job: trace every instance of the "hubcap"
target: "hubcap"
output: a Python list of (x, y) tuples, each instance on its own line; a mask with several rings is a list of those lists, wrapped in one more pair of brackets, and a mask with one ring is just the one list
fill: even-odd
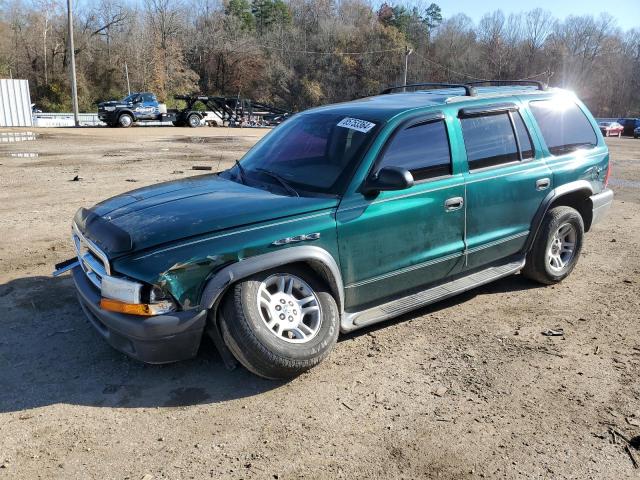
[(301, 279), (293, 275), (287, 274), (275, 274), (270, 276), (262, 282), (258, 290), (257, 301), (261, 318), (269, 331), (279, 339), (293, 343), (306, 343), (315, 337), (320, 329), (322, 318), (319, 300), (309, 285)]
[(577, 234), (574, 226), (569, 223), (565, 223), (558, 228), (554, 234), (550, 243), (547, 253), (547, 262), (552, 271), (557, 272), (561, 271), (572, 261), (575, 254), (575, 250)]
[(129, 116), (125, 115), (126, 116), (121, 117), (120, 121), (121, 125), (126, 127), (130, 125), (131, 123), (131, 119)]

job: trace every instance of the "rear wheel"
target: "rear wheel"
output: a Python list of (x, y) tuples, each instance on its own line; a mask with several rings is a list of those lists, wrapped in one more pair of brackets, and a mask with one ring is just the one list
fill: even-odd
[(582, 217), (575, 209), (565, 206), (560, 206), (552, 209), (546, 214), (533, 246), (527, 257), (525, 266), (522, 272), (526, 277), (544, 284), (552, 284), (560, 282), (569, 275), (577, 263), (581, 250), (584, 232), (584, 225)]
[(130, 114), (124, 113), (119, 116), (118, 121), (118, 125), (121, 127), (126, 128), (130, 127), (133, 123), (133, 118)]
[(293, 377), (319, 364), (328, 354), (337, 340), (339, 329), (339, 315), (337, 305), (327, 286), (310, 271), (293, 265), (257, 274), (234, 285), (225, 299), (222, 308), (221, 327), (224, 340), (236, 358), (250, 371), (260, 376), (273, 379)]

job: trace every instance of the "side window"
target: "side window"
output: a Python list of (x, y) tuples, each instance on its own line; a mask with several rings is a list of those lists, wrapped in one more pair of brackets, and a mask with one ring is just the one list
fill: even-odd
[(382, 159), (378, 165), (378, 169), (389, 166), (403, 167), (410, 171), (416, 181), (446, 175), (451, 174), (451, 156), (445, 122), (441, 120), (432, 122), (416, 124), (397, 132), (385, 149)]
[(462, 118), (461, 121), (464, 140), (470, 170), (511, 162), (520, 159), (514, 132), (508, 112), (484, 116)]
[(522, 159), (530, 159), (534, 157), (534, 152), (531, 141), (531, 138), (527, 128), (525, 125), (519, 112), (513, 112), (512, 115), (520, 148), (522, 155)]
[(597, 138), (595, 132), (586, 116), (575, 102), (563, 100), (544, 100), (530, 102), (530, 108), (543, 136), (545, 142), (553, 155), (561, 155), (585, 147), (589, 148), (597, 146)]
[(155, 100), (154, 95), (150, 93), (146, 93), (142, 95), (143, 101), (146, 103), (154, 102)]

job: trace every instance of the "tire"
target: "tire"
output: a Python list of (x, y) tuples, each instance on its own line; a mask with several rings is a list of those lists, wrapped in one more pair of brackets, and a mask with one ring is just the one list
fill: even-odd
[[(575, 209), (565, 206), (557, 206), (548, 211), (543, 220), (533, 245), (527, 256), (525, 266), (522, 271), (524, 276), (540, 283), (548, 285), (558, 283), (570, 274), (578, 261), (581, 251), (584, 233), (584, 223), (582, 217)], [(571, 253), (566, 249), (571, 248)]]
[[(257, 375), (270, 379), (282, 379), (294, 377), (315, 366), (327, 357), (337, 340), (339, 329), (339, 311), (335, 300), (326, 284), (308, 269), (292, 266), (286, 266), (257, 274), (232, 286), (223, 301), (220, 322), (223, 339), (238, 361), (247, 369)], [(287, 279), (294, 279), (292, 294), (295, 299), (315, 297), (307, 303), (281, 302), (290, 298), (286, 292), (289, 284)], [(274, 325), (270, 328), (267, 323), (270, 319)], [(282, 289), (280, 279), (286, 279)], [(305, 306), (306, 313), (302, 312), (301, 306)], [(276, 313), (278, 318), (269, 315)], [(304, 332), (307, 338), (300, 337)], [(285, 328), (293, 326), (293, 330)]]
[(201, 119), (199, 115), (195, 114), (192, 114), (187, 117), (187, 126), (192, 127), (190, 128), (195, 128), (200, 126)]
[(130, 114), (124, 113), (118, 117), (118, 125), (123, 128), (127, 128), (131, 126), (133, 123), (133, 118)]

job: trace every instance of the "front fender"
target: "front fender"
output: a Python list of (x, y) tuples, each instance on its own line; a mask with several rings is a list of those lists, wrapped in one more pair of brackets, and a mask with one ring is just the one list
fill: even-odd
[(218, 303), (224, 293), (231, 284), (256, 273), (290, 263), (305, 262), (321, 268), (337, 298), (341, 312), (344, 304), (344, 291), (342, 278), (340, 270), (333, 256), (327, 251), (318, 246), (304, 246), (292, 247), (247, 258), (227, 266), (218, 271), (207, 283), (204, 289), (200, 303), (203, 308), (211, 309)]

